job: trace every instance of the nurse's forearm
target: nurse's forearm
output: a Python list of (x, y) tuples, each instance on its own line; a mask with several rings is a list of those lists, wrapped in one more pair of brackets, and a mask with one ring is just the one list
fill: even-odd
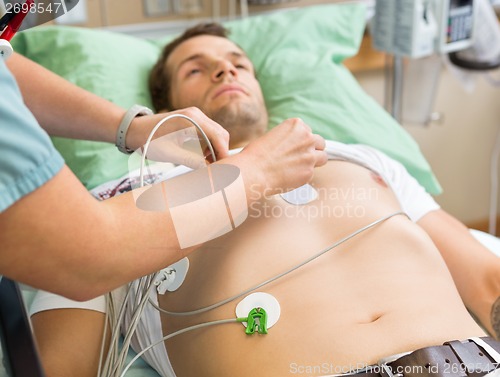
[(7, 61), (7, 65), (19, 84), (25, 102), (40, 124), (50, 135), (82, 139), (104, 141), (114, 143), (117, 128), (125, 112), (122, 108), (102, 98), (80, 88), (21, 55), (15, 53)]
[(21, 282), (77, 300), (88, 300), (144, 275), (154, 272), (175, 262), (191, 252), (194, 248), (180, 249), (169, 211), (151, 212), (138, 209), (130, 192), (100, 203), (94, 199), (77, 180), (68, 168), (64, 167), (56, 176), (36, 190), (20, 200), (0, 214), (0, 274)]
[[(24, 197), (0, 214), (0, 274), (21, 282), (77, 300), (88, 300), (142, 276), (152, 273), (181, 259), (195, 249), (198, 242), (190, 242), (199, 239), (197, 222), (217, 223), (210, 208), (184, 207), (183, 211), (190, 222), (175, 223), (167, 204), (168, 199), (161, 195), (149, 197), (148, 202), (156, 205), (146, 210), (138, 208), (134, 196), (141, 194), (140, 189), (100, 202), (94, 199), (79, 182), (68, 168), (64, 167), (56, 176), (33, 192)], [(265, 187), (264, 178), (253, 170), (252, 156), (243, 155), (231, 157), (230, 162), (239, 168), (249, 191), (248, 182), (253, 182), (259, 187)], [(179, 190), (188, 190), (192, 187), (198, 187), (199, 183), (193, 182)], [(188, 236), (187, 243), (181, 244), (180, 234)], [(245, 203), (245, 192), (241, 192), (241, 203)]]

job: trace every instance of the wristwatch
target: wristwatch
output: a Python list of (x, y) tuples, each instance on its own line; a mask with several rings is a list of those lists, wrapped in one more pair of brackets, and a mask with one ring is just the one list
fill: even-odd
[(131, 154), (134, 150), (127, 148), (125, 141), (127, 133), (131, 123), (137, 116), (150, 115), (154, 114), (152, 110), (144, 106), (138, 105), (133, 105), (125, 114), (121, 121), (117, 131), (115, 144), (119, 151), (126, 154)]

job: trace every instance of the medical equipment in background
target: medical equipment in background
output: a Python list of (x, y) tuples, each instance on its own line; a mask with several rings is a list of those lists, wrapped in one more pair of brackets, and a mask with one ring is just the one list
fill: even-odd
[(432, 108), (442, 66), (443, 57), (449, 57), (448, 61), (462, 68), (478, 70), (485, 70), (497, 68), (500, 62), (500, 30), (496, 16), (490, 0), (375, 0), (375, 14), (372, 19), (371, 28), (374, 48), (387, 53), (389, 58), (386, 67), (386, 82), (385, 107), (398, 122), (406, 120), (412, 123), (426, 124), (433, 120)]
[(477, 21), (475, 27), (473, 44), (468, 48), (451, 52), (449, 56), (451, 63), (460, 68), (471, 71), (487, 71), (495, 69), (500, 66), (500, 28), (498, 25), (498, 18), (489, 0), (477, 0), (478, 5), (476, 11), (476, 17)]
[[(391, 55), (393, 60), (386, 64), (386, 74), (385, 107), (400, 124), (404, 120), (415, 123), (426, 124), (440, 117), (435, 117), (432, 109), (442, 67), (443, 59), (451, 72), (465, 84), (471, 84), (471, 72), (487, 72), (500, 67), (500, 27), (491, 0), (376, 0), (375, 13), (372, 25), (373, 47)], [(498, 161), (500, 154), (500, 130), (492, 152), (490, 167), (490, 192), (489, 231), (491, 235), (496, 233), (498, 182)], [(499, 82), (492, 79), (486, 73), (486, 77), (490, 83), (499, 86)]]
[[(478, 0), (477, 15), (478, 21), (475, 28), (475, 37), (474, 42), (469, 48), (453, 52), (448, 55), (451, 67), (458, 67), (458, 69), (453, 69), (453, 74), (458, 75), (461, 80), (470, 85), (479, 73), (486, 78), (489, 83), (496, 87), (500, 86), (500, 81), (491, 77), (491, 71), (500, 67), (500, 30), (496, 13), (495, 13), (487, 0)], [(490, 198), (488, 228), (489, 234), (496, 235), (497, 223), (498, 200), (500, 144), (500, 127), (497, 133), (490, 160)]]
[[(430, 98), (425, 107), (432, 105), (435, 87), (440, 68), (440, 60), (436, 58), (440, 55), (461, 50), (473, 45), (476, 29), (478, 0), (376, 0), (375, 13), (372, 24), (373, 45), (375, 49), (380, 50), (392, 55), (392, 64), (388, 70), (392, 75), (388, 81), (392, 81), (391, 90), (391, 102), (386, 95), (386, 107), (398, 122), (402, 122), (403, 74), (403, 58), (415, 59), (429, 58), (425, 73), (433, 72), (427, 78), (432, 89)], [(419, 75), (419, 80), (425, 80), (425, 75)], [(435, 66), (433, 70), (430, 65)], [(427, 115), (431, 112), (429, 108)]]
[[(82, 10), (84, 7), (80, 6), (71, 15), (67, 14), (76, 7), (80, 2), (80, 0), (0, 0), (0, 33), (2, 33), (0, 40), (9, 42), (16, 32), (28, 29), (58, 19), (60, 23), (70, 23), (83, 22), (82, 17)], [(6, 42), (2, 42), (2, 46), (7, 46)]]
[(22, 5), (18, 7), (14, 7), (5, 13), (0, 19), (0, 58), (7, 59), (12, 55), (13, 51), (10, 41), (19, 29), (35, 0), (26, 0)]

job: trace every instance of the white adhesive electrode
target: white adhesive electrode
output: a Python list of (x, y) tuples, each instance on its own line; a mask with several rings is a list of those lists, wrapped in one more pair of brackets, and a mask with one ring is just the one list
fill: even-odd
[(185, 257), (177, 262), (161, 270), (158, 275), (155, 279), (153, 283), (157, 288), (157, 292), (160, 294), (164, 294), (168, 291), (173, 292), (180, 288), (184, 281), (186, 277), (187, 273), (189, 269), (189, 261), (187, 257)]
[(318, 198), (318, 193), (315, 188), (308, 184), (299, 187), (294, 190), (284, 193), (279, 195), (287, 202), (294, 205), (302, 205), (310, 203)]
[[(265, 310), (267, 314), (267, 328), (271, 327), (279, 321), (281, 311), (279, 303), (277, 299), (273, 296), (267, 293), (261, 292), (256, 292), (247, 296), (241, 301), (240, 301), (236, 307), (236, 314), (237, 318), (242, 318), (247, 317), (250, 311), (255, 308), (261, 308)], [(246, 328), (247, 322), (242, 322)]]

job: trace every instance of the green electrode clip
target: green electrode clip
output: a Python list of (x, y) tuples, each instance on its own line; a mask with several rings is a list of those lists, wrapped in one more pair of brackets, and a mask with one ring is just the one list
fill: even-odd
[(247, 322), (247, 326), (245, 332), (248, 335), (252, 335), (256, 331), (260, 334), (268, 334), (267, 325), (267, 312), (262, 308), (258, 307), (251, 310), (247, 318), (238, 318), (238, 322)]

